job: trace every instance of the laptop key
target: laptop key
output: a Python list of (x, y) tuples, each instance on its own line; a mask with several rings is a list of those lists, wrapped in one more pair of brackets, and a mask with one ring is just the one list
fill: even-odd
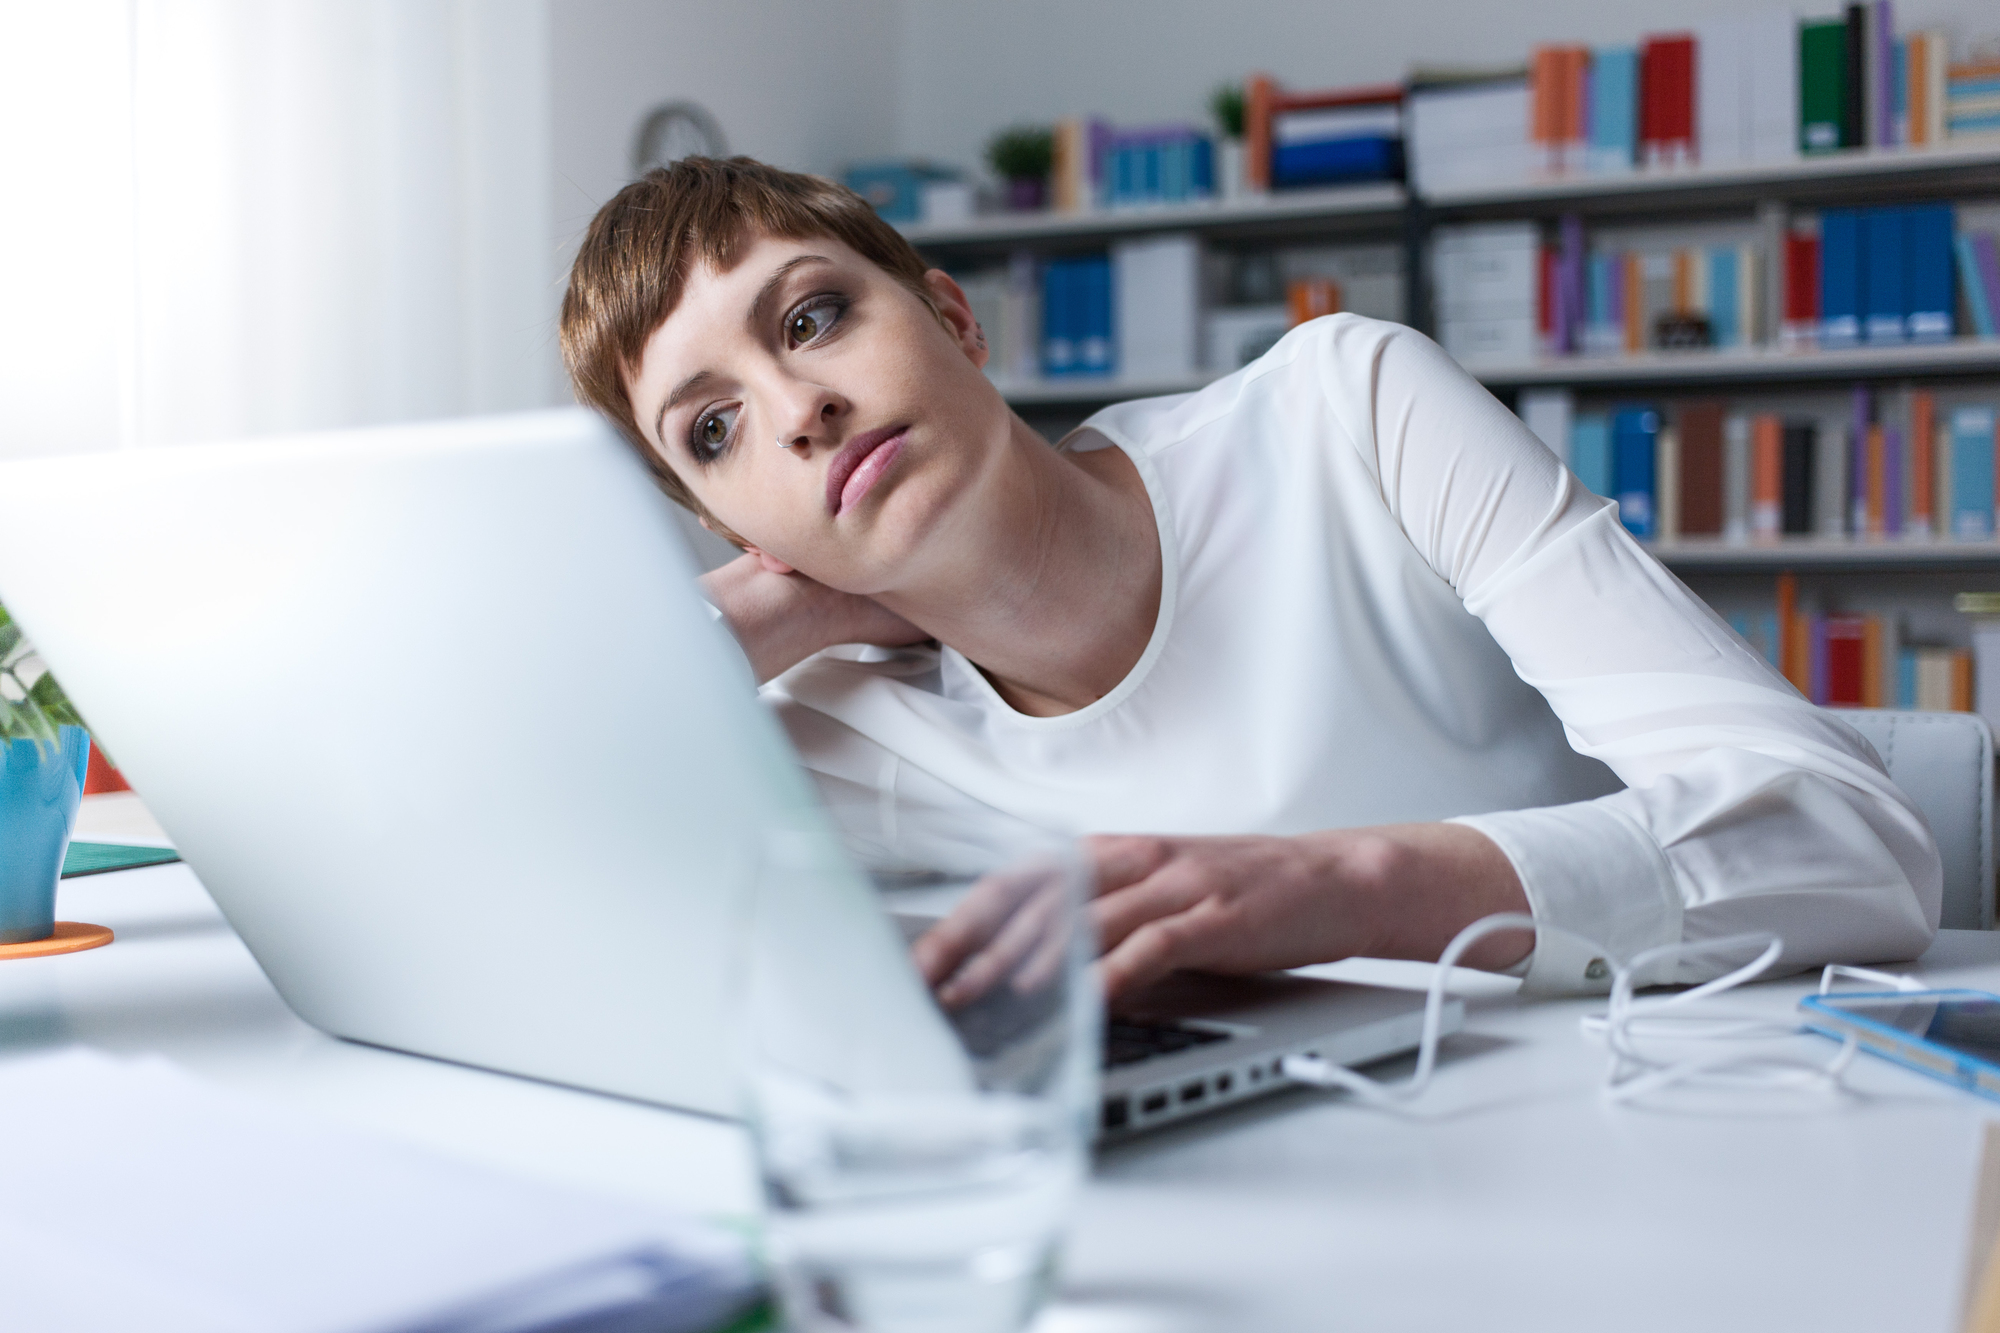
[(1106, 1023), (1104, 1064), (1108, 1069), (1136, 1064), (1155, 1057), (1173, 1054), (1202, 1045), (1228, 1040), (1231, 1034), (1195, 1028), (1175, 1023), (1157, 1023), (1114, 1019)]

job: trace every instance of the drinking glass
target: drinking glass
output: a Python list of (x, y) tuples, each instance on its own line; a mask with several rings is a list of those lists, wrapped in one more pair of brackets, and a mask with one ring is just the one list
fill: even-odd
[[(827, 838), (783, 834), (768, 840), (747, 914), (744, 1092), (763, 1185), (768, 1258), (788, 1324), (807, 1333), (1015, 1333), (1032, 1319), (1050, 1286), (1063, 1232), (1086, 1167), (1101, 1038), (1101, 1006), (1089, 969), (1094, 943), (1084, 909), (1087, 876), (1074, 845), (1009, 840), (964, 888), (912, 879), (870, 883)], [(940, 903), (957, 902), (941, 923)]]

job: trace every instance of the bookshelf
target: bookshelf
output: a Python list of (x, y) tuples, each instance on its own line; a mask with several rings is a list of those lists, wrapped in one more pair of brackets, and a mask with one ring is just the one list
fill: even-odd
[(1955, 193), (2000, 193), (2000, 139), (1924, 148), (1854, 149), (1751, 165), (1638, 171), (1620, 175), (1579, 174), (1541, 177), (1521, 182), (1435, 191), (1420, 200), (1425, 210), (1438, 220), (1488, 215), (1541, 216), (1560, 211), (1623, 212), (1740, 206), (1774, 199), (1805, 204), (1834, 200), (1849, 203)]
[[(1766, 236), (1800, 210), (1944, 200), (2000, 201), (2000, 139), (1930, 148), (1857, 150), (1753, 165), (1552, 177), (1421, 195), (1393, 184), (1285, 193), (1195, 204), (1067, 214), (1002, 214), (957, 224), (905, 227), (905, 235), (941, 265), (982, 264), (1020, 250), (1056, 257), (1151, 233), (1191, 232), (1211, 251), (1240, 257), (1282, 247), (1396, 244), (1403, 257), (1404, 322), (1431, 333), (1429, 254), (1435, 227), (1469, 222), (1532, 221), (1545, 226), (1564, 213), (1579, 214), (1587, 227), (1654, 229), (1754, 223)], [(1654, 554), (1722, 615), (1740, 621), (1767, 615), (1779, 574), (1795, 575), (1802, 609), (1893, 616), (1909, 643), (1965, 647), (1971, 622), (1952, 605), (1960, 592), (2000, 592), (2000, 542), (1789, 537), (1757, 543), (1692, 537), (1651, 544)], [(1763, 411), (1775, 400), (1813, 399), (1816, 414), (1853, 383), (1930, 386), (1949, 394), (2000, 398), (2000, 340), (1962, 337), (1945, 343), (1796, 349), (1774, 346), (1552, 357), (1467, 366), (1470, 372), (1503, 398), (1530, 388), (1567, 388), (1601, 406), (1623, 396), (1659, 402), (1698, 396), (1755, 400)], [(1170, 378), (1106, 377), (1016, 378), (997, 381), (1004, 395), (1038, 430), (1055, 439), (1108, 402), (1197, 390), (1227, 372), (1206, 370)]]
[(1645, 544), (1660, 562), (1678, 573), (1695, 575), (1720, 574), (1834, 573), (1951, 572), (2000, 574), (2000, 542), (1971, 542), (1947, 540), (1859, 540), (1851, 538), (1789, 537), (1766, 543), (1694, 538)]
[(1491, 389), (1555, 385), (1611, 389), (1622, 386), (1782, 384), (1888, 378), (2000, 375), (2000, 340), (1965, 338), (1946, 343), (1794, 351), (1768, 347), (1714, 350), (1660, 351), (1624, 356), (1580, 355), (1538, 358), (1529, 363), (1471, 364), (1467, 368)]
[(1093, 244), (1151, 231), (1195, 231), (1210, 239), (1223, 240), (1318, 231), (1391, 230), (1403, 227), (1410, 197), (1400, 185), (1384, 184), (1298, 191), (1192, 203), (1063, 213), (1048, 212), (988, 214), (964, 223), (904, 225), (898, 229), (920, 250), (959, 253), (1009, 249), (1037, 243)]

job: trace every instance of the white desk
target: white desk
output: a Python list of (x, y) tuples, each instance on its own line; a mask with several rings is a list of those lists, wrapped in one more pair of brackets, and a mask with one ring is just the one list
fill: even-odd
[[(1868, 1057), (1851, 1080), (1865, 1095), (1842, 1105), (1774, 1094), (1732, 1099), (1715, 1115), (1608, 1108), (1596, 1098), (1602, 1051), (1576, 1034), (1584, 1002), (1521, 1003), (1505, 995), (1470, 1002), (1467, 1033), (1448, 1042), (1435, 1086), (1410, 1115), (1390, 1115), (1315, 1092), (1294, 1091), (1104, 1153), (1074, 1233), (1063, 1298), (1039, 1333), (1326, 1329), (1854, 1330), (1946, 1333), (1957, 1309), (1981, 1125), (2000, 1108)], [(747, 1148), (729, 1125), (339, 1042), (309, 1028), (286, 1009), (184, 865), (67, 880), (58, 915), (112, 925), (119, 942), (97, 952), (0, 963), (0, 1057), (78, 1042), (114, 1052), (160, 1052), (200, 1077), (530, 1175), (722, 1215), (748, 1213), (753, 1197)], [(1948, 933), (1917, 970), (1932, 983), (2000, 990), (2000, 934)], [(1800, 980), (1754, 988), (1743, 1002), (1785, 1013), (1807, 986)], [(1801, 1050), (1830, 1053), (1831, 1044), (1801, 1036)]]

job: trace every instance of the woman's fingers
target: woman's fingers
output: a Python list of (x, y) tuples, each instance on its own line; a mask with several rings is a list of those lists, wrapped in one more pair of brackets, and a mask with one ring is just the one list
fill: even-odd
[(1180, 969), (1199, 964), (1198, 946), (1205, 932), (1201, 917), (1207, 914), (1205, 902), (1189, 910), (1153, 919), (1131, 931), (1118, 946), (1106, 952), (1099, 964), (1107, 996), (1113, 998), (1135, 991)]
[(1151, 875), (1172, 857), (1174, 850), (1173, 841), (1161, 837), (1138, 835), (1093, 835), (1083, 840), (1085, 854), (1094, 872), (1094, 892), (1098, 897), (1114, 892)]
[(1100, 952), (1110, 952), (1147, 923), (1189, 910), (1219, 891), (1211, 877), (1187, 861), (1173, 861), (1141, 881), (1097, 898), (1091, 905)]

